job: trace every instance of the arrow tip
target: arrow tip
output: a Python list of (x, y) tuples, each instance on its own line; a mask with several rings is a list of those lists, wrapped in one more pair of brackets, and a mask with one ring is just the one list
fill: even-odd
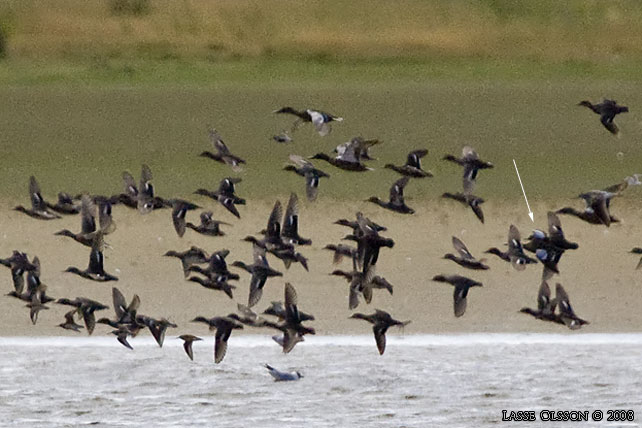
[(529, 214), (528, 214), (532, 222), (534, 222), (534, 217), (533, 212), (529, 212)]

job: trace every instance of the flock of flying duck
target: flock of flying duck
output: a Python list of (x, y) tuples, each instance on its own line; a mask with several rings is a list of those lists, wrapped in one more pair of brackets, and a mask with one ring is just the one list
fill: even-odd
[[(252, 264), (236, 260), (230, 265), (250, 275), (249, 295), (246, 304), (238, 304), (238, 312), (215, 317), (196, 316), (192, 322), (206, 324), (210, 331), (215, 331), (214, 362), (223, 361), (231, 332), (246, 327), (263, 328), (276, 332), (273, 338), (286, 354), (308, 334), (315, 334), (315, 329), (303, 324), (315, 320), (313, 316), (298, 309), (296, 288), (286, 281), (283, 302), (274, 302), (260, 314), (253, 309), (261, 300), (263, 290), (269, 278), (282, 277), (284, 273), (269, 265), (267, 253), (281, 260), (287, 270), (294, 263), (308, 271), (308, 259), (299, 252), (300, 247), (311, 245), (311, 240), (299, 236), (298, 196), (292, 193), (284, 212), (280, 201), (276, 201), (265, 228), (258, 235), (243, 238), (254, 247)], [(188, 229), (207, 236), (226, 235), (222, 228), (232, 225), (213, 218), (213, 211), (201, 211), (199, 225), (186, 221), (187, 213), (201, 207), (186, 200), (160, 198), (155, 194), (150, 167), (143, 165), (138, 186), (131, 173), (123, 172), (124, 192), (113, 196), (59, 193), (57, 203), (51, 204), (44, 199), (33, 175), (28, 183), (32, 207), (16, 206), (16, 210), (40, 220), (55, 220), (64, 215), (81, 215), (80, 233), (62, 229), (54, 234), (68, 237), (90, 249), (87, 268), (70, 267), (65, 271), (92, 281), (106, 282), (117, 281), (117, 277), (105, 271), (103, 254), (105, 236), (115, 231), (117, 225), (112, 218), (112, 205), (123, 205), (145, 214), (157, 209), (169, 208), (176, 233), (182, 237)], [(536, 309), (524, 308), (520, 310), (539, 320), (561, 324), (575, 330), (588, 322), (577, 316), (562, 285), (557, 283), (553, 300), (548, 282), (559, 271), (558, 264), (565, 251), (577, 249), (579, 244), (566, 240), (558, 214), (575, 216), (591, 224), (608, 226), (619, 220), (610, 214), (610, 201), (630, 186), (642, 184), (637, 173), (608, 188), (586, 192), (578, 196), (586, 202), (584, 210), (567, 207), (548, 213), (548, 232), (536, 229), (523, 245), (519, 230), (513, 224), (509, 226), (505, 251), (495, 247), (487, 251), (521, 271), (529, 264), (542, 263), (543, 269)], [(114, 318), (96, 318), (95, 313), (109, 309), (107, 305), (85, 297), (55, 299), (47, 295), (47, 287), (40, 279), (40, 262), (37, 255), (30, 260), (26, 253), (16, 250), (0, 263), (11, 270), (14, 289), (8, 295), (25, 302), (34, 325), (37, 321), (39, 311), (49, 309), (48, 303), (71, 306), (59, 327), (78, 332), (84, 327), (76, 322), (82, 320), (88, 334), (92, 334), (97, 323), (109, 326), (120, 343), (132, 350), (128, 339), (147, 327), (161, 348), (167, 329), (178, 326), (164, 318), (157, 319), (140, 313), (140, 298), (135, 294), (129, 303), (116, 286), (112, 290)], [(358, 212), (355, 219), (341, 219), (334, 222), (352, 231), (344, 239), (355, 244), (329, 244), (323, 248), (332, 252), (334, 265), (345, 259), (351, 260), (352, 271), (334, 270), (331, 275), (343, 277), (349, 285), (348, 308), (354, 311), (362, 301), (370, 304), (375, 290), (385, 290), (392, 295), (394, 287), (383, 277), (375, 274), (381, 248), (393, 248), (395, 241), (382, 235), (387, 229)], [(291, 163), (283, 168), (305, 178), (306, 199), (313, 201), (317, 198), (321, 178), (330, 178), (328, 174), (316, 167), (310, 160), (322, 160), (341, 170), (359, 172), (372, 170), (364, 163), (372, 159), (370, 149), (381, 142), (357, 137), (338, 146), (333, 154), (319, 153), (307, 159), (298, 155), (289, 155)], [(223, 249), (210, 254), (196, 246), (183, 251), (168, 251), (165, 256), (179, 258), (186, 279), (208, 289), (222, 291), (232, 300), (240, 275), (229, 270), (226, 258), (230, 251)], [(483, 223), (482, 199), (473, 193), (480, 171), (494, 168), (493, 164), (484, 160), (470, 147), (463, 147), (461, 158), (447, 154), (443, 159), (463, 168), (462, 191), (441, 195), (471, 209), (475, 216)], [(405, 203), (404, 189), (410, 180), (432, 177), (432, 172), (422, 169), (421, 160), (428, 153), (424, 148), (409, 153), (403, 165), (386, 164), (385, 168), (391, 169), (402, 176), (391, 185), (388, 201), (373, 195), (368, 201), (396, 213), (412, 214), (416, 211)], [(229, 177), (223, 179), (216, 190), (198, 189), (193, 193), (215, 200), (234, 216), (240, 219), (239, 206), (247, 202), (237, 195), (235, 187), (242, 179)], [(373, 314), (353, 313), (352, 318), (366, 321), (371, 324), (379, 354), (385, 351), (387, 330), (393, 326), (403, 327), (411, 321), (397, 321), (387, 312), (377, 309)], [(456, 318), (465, 315), (469, 288), (482, 286), (481, 282), (463, 275), (436, 275), (432, 281), (448, 283), (454, 287), (453, 305)], [(315, 110), (298, 111), (288, 106), (274, 112), (297, 116), (292, 132), (304, 123), (312, 123), (321, 136), (329, 135), (331, 122), (341, 122), (343, 118)], [(214, 149), (199, 155), (239, 170), (246, 161), (232, 153), (216, 130), (209, 133)], [(456, 253), (443, 256), (469, 271), (490, 269), (485, 263), (473, 256), (461, 240), (453, 236), (452, 243)], [(619, 132), (613, 117), (629, 110), (610, 99), (599, 104), (579, 103), (600, 115), (601, 123), (612, 133)], [(275, 380), (297, 380), (301, 373), (284, 373), (265, 365)], [(183, 334), (184, 348), (189, 358), (193, 359), (192, 343), (203, 339), (192, 334)], [(282, 143), (293, 141), (287, 131), (273, 139)], [(631, 253), (642, 254), (642, 248), (634, 248)]]

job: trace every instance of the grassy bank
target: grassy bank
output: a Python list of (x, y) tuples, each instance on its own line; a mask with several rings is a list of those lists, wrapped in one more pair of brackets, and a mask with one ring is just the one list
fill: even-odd
[[(639, 68), (642, 63), (642, 5), (635, 1), (600, 2), (596, 1), (431, 1), (405, 0), (400, 2), (319, 0), (302, 2), (269, 0), (263, 1), (75, 0), (44, 1), (26, 0), (6, 0), (0, 4), (0, 32), (5, 38), (4, 50), (0, 43), (0, 79), (5, 84), (23, 84), (61, 82), (105, 82), (130, 83), (169, 82), (209, 84), (238, 80), (313, 80), (325, 77), (401, 80), (436, 78), (480, 78), (577, 77), (639, 80)], [(113, 10), (117, 4), (148, 4), (140, 13)]]
[[(622, 131), (620, 139), (609, 134), (590, 110), (575, 105), (580, 99), (597, 99), (605, 93), (632, 106), (641, 105), (642, 100), (635, 84), (585, 83), (426, 82), (409, 88), (382, 84), (320, 88), (312, 87), (273, 88), (260, 85), (241, 85), (220, 88), (88, 87), (65, 88), (49, 87), (7, 88), (0, 90), (0, 140), (3, 150), (0, 195), (26, 201), (28, 176), (34, 174), (41, 178), (43, 190), (51, 198), (57, 191), (115, 193), (121, 190), (120, 173), (127, 169), (138, 175), (141, 163), (148, 162), (154, 171), (157, 191), (162, 196), (187, 196), (198, 187), (213, 187), (223, 177), (234, 173), (227, 167), (197, 156), (201, 151), (211, 149), (206, 128), (216, 126), (233, 152), (248, 160), (239, 189), (241, 196), (271, 198), (294, 191), (303, 193), (303, 179), (280, 170), (291, 152), (309, 156), (321, 151), (330, 152), (336, 145), (358, 135), (382, 139), (385, 143), (374, 149), (373, 173), (348, 173), (317, 161), (316, 164), (333, 177), (321, 183), (321, 197), (360, 200), (373, 195), (386, 196), (396, 174), (382, 167), (387, 162), (402, 163), (408, 150), (425, 147), (430, 150), (424, 166), (435, 173), (435, 178), (410, 182), (406, 194), (413, 199), (437, 198), (443, 191), (457, 191), (461, 186), (461, 169), (440, 159), (447, 153), (460, 153), (462, 145), (473, 145), (483, 158), (493, 161), (497, 168), (481, 175), (476, 193), (487, 199), (522, 199), (512, 162), (515, 158), (532, 201), (548, 198), (573, 198), (582, 191), (604, 187), (640, 170), (642, 126), (635, 110), (616, 119)], [(271, 113), (283, 105), (326, 109), (345, 118), (328, 137), (320, 138), (309, 125), (292, 134), (296, 142), (288, 146), (271, 142), (271, 136), (291, 126), (293, 119)]]

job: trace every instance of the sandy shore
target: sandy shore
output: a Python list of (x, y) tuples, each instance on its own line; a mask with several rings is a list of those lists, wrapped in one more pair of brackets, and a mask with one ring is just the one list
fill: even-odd
[[(286, 271), (280, 261), (269, 256), (271, 265), (284, 272), (284, 277), (268, 281), (261, 301), (255, 309), (262, 311), (273, 300), (282, 299), (284, 281), (290, 281), (298, 289), (300, 309), (315, 314), (317, 334), (348, 333), (367, 333), (371, 330), (363, 323), (348, 319), (348, 286), (344, 280), (328, 275), (334, 268), (351, 269), (348, 261), (333, 267), (331, 253), (322, 249), (327, 243), (338, 243), (349, 230), (330, 223), (339, 218), (352, 217), (359, 208), (369, 217), (390, 228), (386, 235), (396, 241), (395, 249), (382, 249), (377, 271), (394, 285), (394, 296), (377, 289), (372, 305), (361, 304), (357, 310), (368, 313), (377, 308), (387, 310), (398, 319), (413, 320), (404, 333), (509, 332), (569, 332), (561, 326), (540, 322), (518, 312), (522, 306), (535, 306), (541, 271), (541, 265), (533, 265), (523, 272), (514, 271), (508, 264), (490, 255), (488, 271), (468, 271), (441, 257), (451, 250), (451, 235), (459, 236), (479, 258), (488, 247), (504, 245), (509, 224), (517, 225), (525, 238), (533, 227), (522, 201), (485, 204), (486, 224), (480, 224), (469, 211), (455, 203), (440, 201), (409, 201), (419, 214), (407, 216), (390, 213), (371, 204), (322, 201), (313, 204), (301, 203), (300, 235), (313, 239), (313, 246), (299, 249), (309, 259), (310, 273), (297, 264)], [(184, 280), (179, 260), (161, 256), (169, 249), (184, 250), (195, 244), (211, 252), (225, 247), (231, 251), (228, 261), (240, 260), (252, 262), (252, 246), (240, 239), (247, 235), (255, 234), (265, 226), (273, 201), (250, 201), (241, 210), (242, 220), (237, 220), (225, 211), (206, 200), (198, 200), (206, 208), (213, 208), (217, 218), (232, 223), (225, 237), (205, 237), (188, 230), (184, 238), (177, 237), (173, 229), (169, 210), (160, 210), (144, 216), (124, 207), (113, 208), (117, 229), (106, 241), (113, 247), (105, 252), (105, 269), (121, 278), (117, 283), (97, 283), (63, 272), (67, 266), (87, 267), (89, 249), (53, 233), (61, 229), (80, 230), (79, 216), (44, 223), (10, 210), (11, 203), (3, 201), (0, 223), (0, 256), (7, 257), (14, 248), (39, 256), (42, 264), (42, 281), (48, 285), (48, 294), (57, 297), (89, 297), (111, 305), (111, 286), (116, 285), (129, 300), (135, 292), (142, 298), (140, 312), (155, 317), (167, 317), (179, 325), (176, 335), (198, 330), (188, 321), (199, 314), (210, 317), (235, 311), (237, 302), (247, 302), (249, 275), (243, 271), (232, 301), (221, 292), (211, 291)], [(553, 279), (564, 284), (577, 314), (591, 322), (582, 332), (638, 332), (642, 326), (640, 275), (635, 269), (638, 259), (627, 251), (642, 244), (639, 232), (640, 212), (631, 199), (614, 202), (613, 214), (623, 220), (609, 228), (588, 225), (576, 219), (561, 217), (568, 238), (581, 244), (579, 250), (565, 254), (560, 264), (561, 275)], [(8, 297), (1, 297), (0, 335), (75, 335), (55, 326), (62, 321), (67, 307), (51, 304), (49, 310), (41, 312), (38, 324), (33, 327), (23, 303)], [(458, 320), (452, 313), (452, 287), (429, 280), (438, 273), (467, 275), (482, 282), (484, 287), (471, 290), (466, 315)], [(534, 204), (535, 227), (546, 228), (546, 211), (569, 203)], [(0, 271), (3, 295), (13, 288), (8, 268)], [(109, 329), (99, 325), (94, 334), (108, 334)], [(114, 317), (111, 309), (99, 315)]]

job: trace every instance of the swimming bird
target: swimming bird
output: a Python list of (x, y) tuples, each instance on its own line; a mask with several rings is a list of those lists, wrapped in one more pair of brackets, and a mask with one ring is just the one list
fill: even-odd
[(614, 135), (618, 134), (619, 130), (614, 121), (615, 116), (621, 113), (624, 113), (629, 111), (628, 107), (618, 105), (615, 100), (608, 99), (604, 99), (601, 103), (593, 104), (589, 101), (581, 101), (577, 106), (585, 106), (600, 116), (600, 121), (605, 128)]
[(450, 253), (444, 255), (444, 259), (452, 260), (459, 265), (468, 269), (477, 270), (486, 270), (490, 268), (483, 263), (486, 259), (477, 260), (470, 252), (465, 245), (461, 240), (454, 236), (452, 238), (452, 245), (459, 255), (459, 256), (454, 255)]
[(195, 341), (199, 341), (204, 340), (201, 338), (193, 335), (187, 334), (185, 334), (178, 337), (178, 338), (184, 341), (183, 346), (185, 351), (189, 358), (193, 361), (193, 342)]
[(41, 194), (39, 185), (34, 176), (31, 176), (29, 182), (29, 191), (31, 203), (31, 210), (21, 205), (14, 207), (14, 210), (28, 215), (33, 218), (44, 220), (52, 220), (61, 218), (58, 214), (51, 212), (48, 207)]
[(514, 269), (520, 271), (525, 269), (527, 264), (537, 263), (537, 260), (527, 256), (523, 250), (519, 231), (516, 226), (510, 224), (508, 236), (508, 250), (504, 252), (495, 247), (489, 249), (485, 253), (493, 254), (505, 261), (511, 263)]
[[(634, 247), (630, 252), (630, 253), (637, 254), (642, 254), (642, 248), (638, 247)], [(639, 270), (642, 266), (642, 258), (641, 258), (636, 267), (636, 270)]]
[(94, 236), (90, 253), (88, 269), (82, 270), (76, 267), (68, 267), (65, 272), (73, 273), (87, 279), (100, 282), (113, 281), (118, 281), (117, 277), (107, 273), (104, 270), (103, 264), (104, 258), (103, 254), (104, 246), (104, 240), (103, 235), (99, 230)]
[(216, 153), (208, 151), (203, 151), (199, 156), (208, 158), (220, 163), (230, 165), (234, 171), (241, 171), (241, 165), (247, 163), (244, 159), (232, 154), (223, 140), (221, 136), (215, 129), (211, 128), (209, 131), (209, 136)]
[(199, 316), (193, 319), (192, 322), (200, 322), (208, 324), (210, 330), (216, 330), (215, 337), (214, 362), (217, 364), (221, 362), (225, 356), (228, 344), (228, 340), (233, 330), (238, 329), (243, 329), (243, 325), (237, 320), (238, 316), (235, 314), (231, 314), (227, 316), (215, 317), (209, 319), (202, 316)]
[(467, 297), (470, 287), (483, 286), (483, 284), (475, 280), (458, 275), (438, 275), (433, 277), (433, 281), (449, 283), (455, 287), (453, 296), (454, 304), (454, 313), (456, 317), (460, 317), (464, 315), (467, 305)]
[(334, 158), (324, 153), (318, 153), (310, 158), (323, 160), (338, 168), (348, 171), (354, 171), (359, 172), (373, 170), (362, 163), (361, 152), (361, 146), (358, 141), (353, 141), (341, 144), (335, 148), (337, 154)]
[(72, 309), (72, 310), (66, 313), (65, 316), (65, 322), (58, 325), (60, 327), (64, 329), (76, 331), (74, 332), (80, 332), (80, 329), (83, 328), (82, 325), (76, 323), (73, 318), (77, 311), (76, 309)]
[(392, 211), (404, 214), (414, 214), (414, 210), (406, 205), (403, 192), (405, 187), (409, 181), (409, 177), (405, 176), (395, 182), (390, 189), (389, 201), (384, 201), (375, 196), (368, 199), (368, 201)]
[(203, 250), (195, 246), (191, 246), (188, 250), (182, 252), (178, 252), (173, 250), (167, 251), (164, 256), (177, 258), (181, 260), (182, 267), (185, 278), (189, 275), (189, 267), (196, 264), (203, 264), (209, 262), (209, 257), (207, 253)]
[(320, 178), (325, 177), (330, 177), (329, 175), (313, 166), (313, 164), (298, 155), (290, 155), (289, 157), (290, 161), (294, 163), (294, 165), (286, 165), (283, 169), (287, 171), (292, 171), (306, 179), (306, 196), (309, 201), (315, 201), (317, 197)]
[(331, 131), (330, 122), (339, 122), (343, 121), (343, 118), (321, 111), (312, 109), (308, 109), (299, 111), (291, 107), (284, 107), (274, 111), (277, 114), (291, 114), (298, 117), (297, 118), (292, 127), (292, 131), (296, 130), (301, 123), (312, 123), (320, 136), (327, 136)]
[(190, 222), (186, 222), (186, 227), (191, 229), (201, 234), (208, 236), (224, 236), (225, 234), (220, 228), (221, 225), (231, 226), (230, 224), (225, 222), (213, 219), (213, 211), (205, 211), (200, 214), (200, 224), (196, 225)]
[(273, 377), (275, 382), (282, 381), (294, 381), (298, 380), (304, 376), (298, 371), (292, 372), (293, 373), (288, 372), (284, 372), (277, 369), (267, 364), (263, 366), (268, 370), (269, 374)]
[(386, 337), (385, 335), (388, 329), (392, 326), (397, 326), (404, 327), (410, 323), (410, 321), (399, 321), (395, 319), (387, 312), (377, 309), (376, 308), (375, 313), (368, 315), (360, 313), (355, 313), (349, 318), (356, 319), (361, 319), (373, 324), (373, 331), (378, 350), (380, 355), (384, 355), (386, 344)]
[(386, 164), (385, 168), (391, 169), (396, 172), (404, 176), (415, 178), (433, 177), (432, 172), (423, 170), (421, 166), (421, 159), (427, 155), (428, 150), (424, 149), (416, 150), (409, 153), (405, 164), (400, 166), (396, 166), (392, 164)]
[(63, 192), (59, 192), (57, 202), (53, 204), (46, 202), (46, 207), (60, 214), (73, 215), (80, 213), (80, 208), (73, 200), (71, 196), (67, 193)]
[(240, 261), (236, 261), (232, 263), (232, 266), (240, 267), (252, 275), (250, 283), (250, 289), (248, 301), (248, 306), (251, 307), (258, 303), (262, 295), (262, 291), (268, 278), (283, 275), (282, 273), (271, 268), (268, 263), (264, 249), (257, 245), (254, 245), (253, 250), (254, 264), (248, 265)]
[(185, 233), (186, 229), (186, 219), (185, 219), (187, 211), (191, 210), (195, 210), (198, 206), (187, 201), (177, 199), (172, 201), (173, 206), (172, 213), (172, 220), (175, 230), (179, 237), (183, 237)]
[(235, 185), (241, 182), (241, 178), (226, 177), (220, 182), (217, 190), (211, 191), (201, 188), (198, 189), (193, 193), (209, 197), (217, 201), (231, 213), (236, 217), (240, 219), (240, 214), (235, 205), (245, 205), (246, 201), (235, 194)]

